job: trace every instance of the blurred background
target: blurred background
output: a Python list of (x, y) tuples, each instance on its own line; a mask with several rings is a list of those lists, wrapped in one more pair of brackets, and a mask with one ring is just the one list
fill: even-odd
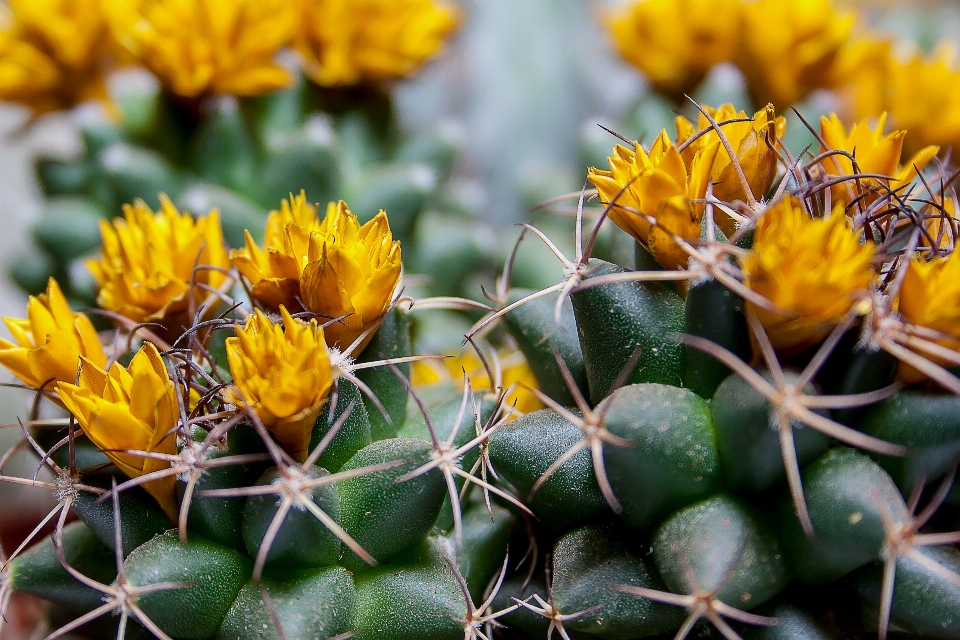
[[(497, 256), (505, 252), (516, 233), (511, 224), (532, 219), (532, 207), (555, 196), (581, 189), (588, 165), (603, 166), (615, 139), (597, 125), (613, 128), (627, 138), (649, 143), (662, 127), (672, 131), (676, 110), (690, 114), (689, 104), (678, 106), (654, 92), (644, 74), (621, 58), (605, 21), (626, 3), (612, 0), (462, 0), (462, 24), (443, 55), (426, 65), (414, 78), (396, 81), (391, 88), (402, 131), (438, 130), (458, 146), (448, 189), (460, 207), (479, 222), (474, 240)], [(84, 152), (78, 126), (88, 115), (85, 106), (32, 119), (24, 107), (0, 103), (0, 273), (14, 268), (32, 242), (31, 227), (41, 217), (44, 201), (33, 165), (38, 157), (69, 159)], [(891, 37), (898, 45), (932, 53), (941, 42), (960, 42), (960, 3), (953, 1), (846, 1), (837, 4), (860, 11), (856, 28)], [(50, 493), (0, 482), (0, 529), (5, 547), (9, 550), (52, 505)], [(731, 101), (737, 109), (752, 110), (741, 71), (729, 63), (714, 67), (692, 95), (710, 106)], [(815, 90), (794, 106), (811, 122), (839, 107), (835, 93)], [(26, 414), (29, 396), (20, 390), (0, 387), (0, 423), (14, 423)], [(0, 316), (22, 317), (27, 295), (7, 278), (0, 278)], [(29, 477), (36, 460), (18, 455), (3, 473)], [(809, 135), (789, 113), (788, 146), (802, 145)], [(0, 454), (21, 437), (18, 428), (0, 429)], [(556, 274), (544, 275), (549, 284)], [(129, 75), (114, 82), (129, 82)]]

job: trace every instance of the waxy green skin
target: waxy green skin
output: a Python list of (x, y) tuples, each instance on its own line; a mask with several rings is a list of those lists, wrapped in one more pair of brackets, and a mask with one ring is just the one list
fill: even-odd
[(457, 620), (466, 616), (466, 602), (454, 575), (444, 560), (451, 550), (444, 549), (445, 543), (432, 539), (422, 543), (408, 554), (388, 564), (356, 576), (356, 603), (354, 609), (353, 626), (354, 640), (462, 640), (465, 630)]
[[(770, 402), (738, 375), (732, 374), (720, 385), (712, 399), (711, 406), (715, 426), (722, 473), (726, 486), (733, 490), (754, 493), (764, 491), (784, 479), (786, 475), (775, 413)], [(798, 460), (801, 468), (824, 453), (831, 440), (820, 432), (793, 421), (792, 431)], [(800, 376), (790, 371), (784, 371), (787, 384), (792, 384)], [(808, 384), (803, 393), (813, 395), (815, 389)], [(769, 381), (773, 380), (768, 371), (760, 374)]]
[[(17, 591), (50, 601), (56, 604), (82, 610), (91, 610), (103, 604), (103, 593), (79, 582), (64, 569), (56, 553), (52, 538), (47, 538), (14, 559), (9, 566), (11, 584)], [(89, 528), (81, 522), (75, 522), (63, 527), (63, 547), (65, 560), (79, 572), (103, 584), (108, 584), (115, 579), (117, 572), (114, 552), (101, 543)]]
[(772, 626), (757, 626), (739, 625), (737, 630), (744, 640), (832, 640), (836, 637), (801, 609), (791, 604), (782, 603), (776, 606), (767, 605), (756, 612), (776, 619), (777, 623)]
[[(684, 328), (684, 299), (658, 282), (626, 282), (603, 285), (574, 291), (571, 296), (592, 402), (596, 405), (606, 396), (635, 351), (639, 350), (639, 359), (626, 380), (626, 384), (650, 382), (681, 386), (684, 380), (683, 348), (678, 339)], [(591, 260), (589, 266), (596, 269), (583, 282), (588, 285), (590, 278), (625, 271), (621, 267), (598, 260)]]
[[(389, 366), (379, 366), (357, 371), (357, 375), (373, 392), (387, 411), (388, 421), (370, 399), (364, 396), (363, 401), (370, 423), (372, 441), (396, 437), (404, 421), (409, 393), (406, 387)], [(371, 341), (357, 359), (359, 363), (411, 356), (410, 328), (411, 321), (408, 314), (398, 306), (390, 310), (385, 316)], [(409, 379), (411, 372), (411, 363), (401, 363), (395, 365), (401, 374)]]
[[(281, 572), (264, 577), (263, 581), (273, 612), (269, 608), (259, 585), (252, 581), (243, 587), (224, 619), (217, 633), (217, 640), (303, 640), (316, 638), (325, 639), (347, 632), (350, 628), (356, 596), (352, 575), (342, 567)], [(283, 635), (278, 631), (276, 624), (280, 625)]]
[[(441, 473), (435, 469), (403, 483), (396, 483), (396, 479), (429, 461), (433, 446), (424, 441), (411, 438), (399, 438), (375, 442), (361, 450), (343, 466), (344, 471), (387, 462), (406, 461), (401, 466), (337, 483), (336, 487), (341, 499), (341, 525), (361, 546), (379, 562), (386, 562), (420, 543), (434, 525), (447, 492), (447, 488)], [(359, 557), (347, 548), (341, 560), (342, 566), (356, 572), (369, 568)]]
[(360, 390), (351, 382), (342, 378), (337, 381), (336, 404), (331, 412), (330, 405), (334, 400), (334, 394), (331, 390), (328, 402), (322, 409), (314, 425), (308, 451), (313, 451), (319, 444), (323, 438), (342, 416), (349, 410), (349, 415), (318, 459), (317, 465), (335, 473), (358, 451), (372, 442), (370, 421)]
[[(267, 565), (294, 567), (319, 567), (333, 565), (340, 559), (343, 549), (341, 541), (309, 511), (302, 507), (294, 505), (286, 514), (267, 555)], [(279, 508), (280, 494), (269, 494), (262, 496), (249, 496), (243, 508), (242, 528), (243, 540), (251, 557), (256, 557), (266, 534)], [(335, 487), (329, 484), (312, 489), (312, 501), (336, 522), (340, 522), (340, 497)], [(257, 482), (260, 486), (272, 484), (281, 477), (280, 471), (275, 467), (265, 472)], [(309, 476), (319, 478), (329, 475), (328, 471), (315, 466)]]
[(553, 594), (556, 605), (561, 612), (570, 613), (594, 609), (588, 613), (566, 624), (569, 628), (587, 632), (600, 638), (619, 639), (641, 638), (678, 629), (683, 622), (684, 612), (680, 609), (625, 593), (617, 588), (623, 585), (661, 590), (666, 590), (643, 545), (639, 544), (636, 535), (621, 525), (609, 524), (591, 525), (571, 530), (558, 540), (553, 555)]
[[(208, 497), (200, 496), (199, 492), (206, 490), (233, 488), (253, 484), (259, 474), (257, 469), (263, 469), (263, 464), (255, 465), (230, 465), (205, 469), (197, 481), (192, 496), (188, 518), (188, 535), (195, 533), (214, 542), (238, 549), (244, 549), (242, 533), (242, 516), (244, 504), (244, 499)], [(226, 454), (214, 448), (208, 455), (208, 459), (217, 459)], [(185, 485), (181, 480), (178, 484), (178, 491), (182, 501)]]
[[(743, 313), (745, 307), (743, 299), (717, 280), (710, 280), (690, 287), (686, 295), (684, 317), (686, 334), (704, 338), (726, 349), (748, 363), (751, 357), (751, 347), (746, 319)], [(712, 356), (697, 349), (687, 346), (684, 353), (685, 371), (684, 380), (685, 386), (705, 398), (710, 398), (722, 382), (730, 376), (731, 370)]]
[(136, 602), (146, 616), (170, 636), (190, 640), (202, 640), (213, 637), (244, 584), (249, 580), (252, 569), (251, 560), (232, 549), (195, 537), (185, 544), (180, 542), (176, 531), (168, 531), (136, 549), (124, 562), (127, 581), (134, 587), (166, 582), (181, 582), (190, 584), (181, 588), (150, 593), (138, 596)]
[[(160, 508), (155, 499), (138, 486), (119, 492), (119, 506), (122, 516), (121, 535), (123, 551), (125, 556), (146, 542), (170, 528), (173, 524)], [(104, 545), (111, 549), (115, 548), (114, 516), (112, 500), (107, 499), (97, 504), (99, 495), (81, 491), (74, 500), (73, 510), (81, 521), (85, 523)], [(81, 476), (82, 482), (109, 490), (111, 486), (109, 474)], [(118, 485), (128, 479), (119, 473), (116, 479)]]
[(518, 490), (521, 500), (544, 522), (558, 531), (563, 531), (582, 523), (612, 514), (598, 486), (589, 450), (585, 449), (578, 452), (556, 470), (531, 499), (530, 494), (535, 484), (556, 460), (583, 439), (583, 433), (578, 428), (551, 409), (544, 409), (518, 418), (499, 428), (490, 438), (489, 452), (491, 461), (498, 474)]
[[(576, 330), (576, 324), (572, 306), (569, 300), (563, 301), (561, 318), (562, 326), (557, 327), (554, 311), (558, 293), (530, 300), (503, 316), (506, 327), (517, 343), (536, 379), (540, 390), (565, 406), (574, 406), (574, 400), (563, 376), (555, 354), (560, 356), (583, 396), (589, 396), (584, 360)], [(516, 289), (509, 294), (508, 302), (513, 303), (535, 292), (530, 290)]]
[(866, 455), (847, 448), (835, 448), (804, 469), (802, 477), (805, 498), (815, 535), (810, 539), (802, 529), (789, 494), (782, 495), (778, 517), (781, 541), (798, 579), (805, 583), (817, 585), (832, 582), (860, 567), (878, 559), (886, 538), (881, 514), (885, 512), (896, 522), (905, 522), (908, 514), (902, 497), (889, 475)]
[(886, 441), (908, 447), (911, 451), (908, 457), (874, 456), (893, 478), (902, 491), (909, 492), (917, 481), (934, 482), (947, 473), (960, 456), (960, 398), (951, 394), (933, 394), (909, 390), (905, 390), (868, 408), (858, 426), (861, 431)]
[[(790, 581), (791, 573), (774, 530), (751, 508), (733, 497), (720, 494), (679, 511), (661, 524), (653, 539), (654, 561), (668, 587), (675, 593), (693, 593), (696, 588), (704, 592), (716, 591), (714, 597), (736, 608), (747, 610), (757, 607), (777, 595)], [(688, 585), (688, 575), (696, 583)]]
[[(475, 603), (482, 602), (484, 591), (490, 581), (500, 570), (509, 549), (511, 537), (518, 525), (517, 517), (497, 504), (492, 502), (489, 514), (478, 489), (474, 489), (474, 495), (481, 500), (467, 503), (463, 515), (463, 538), (458, 565), (459, 569), (467, 584)], [(455, 538), (452, 531), (447, 537), (451, 546), (455, 548)]]
[(620, 516), (624, 522), (638, 529), (649, 529), (669, 513), (718, 491), (720, 474), (714, 425), (707, 402), (691, 391), (667, 385), (648, 383), (626, 386), (616, 391), (596, 409), (605, 414), (604, 423), (609, 433), (629, 441), (630, 446), (604, 445), (603, 454), (606, 472), (614, 493), (623, 509)]
[[(899, 629), (927, 638), (939, 638), (956, 639), (960, 637), (960, 585), (953, 583), (906, 556), (902, 555), (897, 559), (895, 588), (890, 619), (891, 628)], [(866, 625), (876, 625), (881, 593), (882, 565), (878, 563), (861, 570), (854, 575), (852, 581), (853, 587), (862, 605)], [(955, 547), (943, 546), (919, 546), (916, 550), (948, 571), (960, 576), (960, 552)]]

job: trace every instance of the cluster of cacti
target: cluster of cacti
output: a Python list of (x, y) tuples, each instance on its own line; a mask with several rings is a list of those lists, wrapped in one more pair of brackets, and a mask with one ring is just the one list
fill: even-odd
[[(390, 210), (394, 231), (414, 257), (414, 238), (430, 233), (416, 228), (420, 213), (439, 202), (452, 218), (466, 213), (445, 190), (460, 138), (456, 124), (444, 121), (420, 131), (401, 131), (391, 95), (391, 81), (411, 74), (442, 45), (459, 20), (456, 9), (427, 0), (409, 0), (400, 3), (311, 0), (288, 2), (128, 2), (124, 0), (44, 0), (40, 2), (14, 2), (14, 21), (2, 34), (21, 48), (8, 51), (0, 47), (0, 61), (10, 85), (0, 81), (0, 99), (19, 101), (37, 114), (71, 106), (83, 98), (109, 98), (110, 106), (88, 105), (74, 114), (82, 145), (80, 154), (68, 159), (40, 158), (35, 171), (44, 196), (43, 209), (31, 232), (36, 244), (12, 263), (11, 278), (29, 294), (42, 293), (50, 276), (56, 277), (71, 300), (94, 305), (96, 290), (81, 263), (99, 244), (101, 222), (113, 218), (123, 204), (143, 200), (155, 208), (160, 193), (190, 212), (219, 208), (226, 238), (233, 247), (243, 245), (245, 228), (259, 234), (267, 210), (291, 193), (304, 189), (318, 201), (347, 199), (363, 221), (373, 217), (380, 207)], [(107, 73), (135, 62), (154, 74), (120, 74), (108, 82)], [(59, 69), (52, 80), (30, 66)], [(62, 43), (65, 31), (72, 32), (77, 41)]]
[[(300, 194), (269, 215), (262, 247), (252, 239), (228, 254), (213, 215), (193, 221), (166, 202), (157, 214), (140, 205), (105, 227), (100, 259), (89, 263), (119, 330), (103, 343), (85, 315), (71, 311), (55, 280), (30, 305), (27, 320), (6, 320), (19, 344), (3, 343), (0, 358), (29, 388), (67, 410), (71, 419), (26, 421), (24, 446), (34, 446), (56, 476), (47, 485), (59, 499), (54, 534), (5, 562), (1, 602), (17, 591), (52, 601), (53, 636), (148, 632), (159, 638), (280, 638), (441, 639), (505, 637), (625, 638), (718, 633), (725, 637), (842, 638), (892, 629), (925, 637), (960, 637), (960, 554), (949, 508), (960, 448), (957, 408), (960, 321), (951, 176), (919, 173), (935, 151), (924, 151), (903, 170), (898, 163), (903, 134), (821, 120), (822, 154), (796, 158), (779, 143), (784, 122), (769, 109), (750, 119), (727, 108), (703, 110), (699, 124), (678, 117), (679, 146), (663, 131), (651, 147), (615, 146), (608, 170), (589, 170), (602, 209), (586, 209), (587, 190), (580, 194), (572, 260), (534, 226), (522, 231), (546, 242), (562, 262), (562, 279), (542, 292), (510, 291), (512, 257), (484, 314), (466, 335), (486, 369), (486, 392), (476, 392), (467, 373), (430, 386), (413, 386), (410, 372), (436, 356), (410, 354), (409, 317), (418, 303), (401, 295), (400, 251), (383, 213), (362, 226), (342, 201), (321, 212)], [(503, 383), (506, 367), (481, 339), (522, 350), (537, 381), (526, 388), (547, 408), (535, 411)], [(590, 258), (596, 232), (607, 217), (637, 240), (634, 269)], [(463, 299), (425, 303), (468, 307)]]
[[(648, 147), (623, 137), (603, 168), (588, 169), (588, 188), (553, 201), (577, 203), (571, 243), (527, 224), (485, 302), (455, 296), (476, 265), (445, 227), (414, 232), (417, 216), (450, 169), (455, 147), (445, 136), (400, 138), (384, 91), (355, 84), (406, 75), (434, 50), (455, 19), (426, 0), (89, 1), (105, 13), (77, 34), (110, 30), (124, 50), (157, 75), (159, 85), (128, 85), (115, 92), (115, 118), (80, 123), (86, 153), (78, 160), (41, 162), (37, 169), (49, 203), (34, 233), (43, 252), (18, 263), (17, 281), (32, 292), (25, 319), (3, 318), (14, 340), (0, 340), (0, 363), (18, 377), (31, 403), (20, 443), (0, 458), (0, 480), (50, 490), (58, 504), (22, 545), (0, 560), (0, 614), (28, 596), (48, 601), (49, 639), (65, 636), (207, 640), (442, 640), (508, 638), (860, 638), (867, 634), (960, 638), (960, 377), (960, 267), (954, 174), (932, 146), (901, 163), (905, 132), (885, 133), (885, 117), (847, 127), (835, 116), (820, 119), (816, 149), (787, 149), (784, 118), (770, 105), (751, 116), (729, 105), (702, 107), (696, 122), (677, 117), (675, 139), (664, 130)], [(724, 47), (655, 82), (674, 96), (694, 86), (714, 63), (735, 58), (767, 73), (747, 77), (757, 97), (779, 79), (790, 103), (830, 76), (851, 21), (797, 2), (717, 0), (734, 13), (696, 30), (670, 20), (682, 4), (649, 0), (633, 16), (680, 29), (656, 34), (670, 71), (691, 51), (691, 38), (777, 8), (812, 20), (778, 22), (768, 42), (785, 42), (793, 68)], [(535, 291), (514, 288), (524, 240), (541, 241), (561, 262), (557, 284)], [(40, 75), (15, 96), (38, 112), (64, 107), (103, 87), (42, 80)], [(64, 73), (99, 79), (107, 46), (93, 46), (75, 62), (33, 29), (20, 36)], [(599, 260), (600, 234), (612, 231), (636, 246), (632, 265)], [(458, 358), (423, 352), (459, 327), (438, 309), (468, 326)], [(11, 458), (33, 449), (47, 475), (5, 476)], [(290, 76), (273, 55), (287, 45), (298, 50), (305, 77), (279, 92)], [(405, 285), (426, 270), (444, 297), (415, 299)], [(13, 2), (23, 24), (45, 24), (31, 4)], [(44, 0), (51, 15), (68, 14), (75, 0)], [(439, 252), (405, 273), (411, 253)], [(0, 64), (18, 57), (0, 48)]]

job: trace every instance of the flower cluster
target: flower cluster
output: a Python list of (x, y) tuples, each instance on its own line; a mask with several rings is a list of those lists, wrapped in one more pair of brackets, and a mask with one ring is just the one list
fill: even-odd
[(623, 12), (610, 18), (610, 28), (622, 56), (646, 73), (658, 91), (676, 100), (691, 92), (713, 66), (721, 62), (734, 62), (744, 74), (754, 104), (772, 103), (781, 111), (817, 89), (828, 87), (841, 51), (848, 39), (854, 20), (853, 14), (837, 12), (830, 0), (639, 0)]
[(379, 82), (411, 76), (441, 49), (460, 19), (454, 8), (428, 0), (230, 0), (12, 0), (0, 14), (0, 100), (22, 103), (37, 114), (66, 109), (87, 100), (106, 100), (106, 76), (119, 66), (134, 63), (152, 72), (170, 93), (190, 101), (214, 94), (248, 96), (265, 94), (289, 85), (294, 80), (291, 65), (282, 61), (283, 51), (297, 50), (307, 75), (322, 86), (340, 86)]
[[(0, 340), (0, 361), (29, 388), (42, 390), (74, 415), (82, 431), (127, 477), (147, 477), (142, 484), (172, 518), (177, 514), (176, 477), (165, 472), (192, 434), (182, 417), (203, 403), (215, 402), (228, 411), (251, 412), (276, 443), (298, 461), (305, 460), (313, 429), (338, 375), (347, 375), (335, 368), (361, 352), (391, 304), (401, 273), (399, 242), (393, 241), (384, 211), (362, 226), (343, 202), (330, 203), (324, 220), (302, 192), (268, 217), (265, 252), (248, 237), (247, 248), (229, 255), (215, 209), (199, 219), (180, 211), (163, 195), (157, 213), (141, 202), (124, 207), (124, 217), (100, 224), (103, 241), (100, 257), (86, 261), (99, 286), (98, 303), (118, 325), (120, 339), (107, 349), (87, 315), (73, 311), (53, 278), (44, 294), (29, 299), (26, 319), (3, 318), (14, 341)], [(165, 357), (187, 350), (213, 364), (204, 346), (210, 339), (210, 331), (194, 331), (204, 325), (234, 332), (225, 340), (226, 370), (216, 365), (212, 375), (229, 375), (230, 383), (204, 395), (189, 382), (194, 369), (183, 371)], [(214, 316), (241, 277), (232, 271), (233, 264), (251, 286), (252, 300), (267, 310), (255, 308), (241, 327)], [(122, 352), (122, 341), (136, 338), (142, 329), (147, 339), (126, 366), (106, 357), (106, 351)], [(193, 333), (188, 345), (181, 337)], [(326, 332), (320, 323), (329, 318)]]
[(20, 103), (38, 114), (64, 109), (87, 100), (104, 98), (106, 94), (105, 77), (112, 44), (100, 0), (11, 0), (6, 7), (0, 7), (0, 100)]

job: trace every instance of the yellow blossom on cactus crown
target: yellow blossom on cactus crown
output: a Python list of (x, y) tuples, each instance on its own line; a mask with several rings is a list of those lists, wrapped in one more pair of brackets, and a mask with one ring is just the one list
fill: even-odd
[[(777, 117), (772, 105), (768, 104), (765, 108), (755, 113), (751, 121), (734, 122), (721, 126), (722, 132), (736, 153), (736, 158), (742, 169), (755, 199), (760, 200), (767, 194), (777, 173), (778, 157), (776, 149), (785, 132), (786, 122), (783, 116)], [(742, 183), (726, 150), (722, 148), (717, 153), (712, 169), (713, 195), (722, 202), (748, 201)], [(677, 144), (682, 145), (702, 131), (708, 130), (688, 144), (682, 153), (685, 163), (691, 164), (697, 152), (719, 141), (719, 137), (707, 118), (701, 113), (696, 126), (683, 116), (676, 117)], [(748, 117), (744, 111), (736, 111), (732, 104), (724, 104), (717, 108), (703, 107), (716, 123)], [(727, 235), (734, 232), (733, 221), (724, 215), (717, 218)]]
[(443, 47), (445, 38), (459, 23), (458, 13), (452, 6), (436, 3), (432, 0), (301, 0), (303, 8), (302, 20), (296, 34), (296, 47), (304, 59), (306, 73), (317, 83), (326, 86), (352, 85), (411, 76), (429, 58)]
[(268, 216), (264, 238), (264, 250), (258, 246), (249, 231), (245, 231), (245, 248), (231, 251), (230, 259), (244, 278), (251, 283), (251, 296), (268, 309), (277, 310), (282, 305), (288, 308), (298, 308), (300, 293), (300, 279), (309, 251), (310, 234), (322, 230), (316, 206), (307, 201), (305, 193), (301, 191), (299, 195), (282, 201), (280, 210), (271, 211)]
[[(930, 145), (922, 149), (901, 166), (900, 158), (906, 131), (900, 130), (884, 136), (886, 113), (882, 113), (876, 126), (872, 131), (866, 120), (854, 124), (849, 132), (836, 115), (821, 117), (821, 137), (828, 147), (822, 151), (833, 150), (845, 151), (856, 158), (859, 173), (890, 176), (892, 180), (879, 180), (872, 178), (864, 178), (859, 181), (862, 192), (876, 191), (876, 195), (863, 197), (859, 201), (865, 207), (889, 189), (895, 191), (913, 180), (940, 149)], [(853, 161), (847, 155), (835, 154), (824, 160), (821, 165), (829, 177), (854, 175)], [(833, 201), (849, 203), (857, 196), (857, 182), (852, 180), (833, 186), (832, 191)]]
[(0, 362), (29, 387), (40, 388), (52, 381), (75, 382), (81, 356), (99, 367), (106, 366), (106, 357), (96, 331), (88, 317), (82, 313), (76, 313), (71, 310), (57, 282), (50, 277), (45, 294), (29, 297), (26, 319), (2, 318), (13, 337), (14, 343), (0, 338)]
[(814, 345), (826, 336), (849, 312), (859, 296), (869, 289), (876, 276), (870, 262), (876, 250), (871, 242), (864, 243), (850, 227), (841, 205), (837, 205), (829, 218), (812, 218), (797, 199), (788, 197), (768, 208), (757, 225), (752, 249), (742, 260), (745, 284), (775, 305), (780, 311), (767, 310), (749, 301), (748, 306), (762, 323), (776, 349), (788, 352), (799, 352)]
[(111, 223), (101, 220), (102, 254), (99, 259), (90, 259), (87, 264), (99, 286), (98, 303), (104, 309), (118, 313), (136, 322), (163, 321), (173, 331), (190, 325), (190, 318), (180, 317), (189, 311), (192, 295), (197, 306), (209, 295), (201, 289), (191, 290), (191, 285), (218, 288), (224, 284), (228, 276), (222, 272), (205, 266), (229, 269), (228, 255), (223, 241), (218, 212), (212, 209), (205, 217), (194, 219), (187, 213), (181, 214), (166, 196), (161, 195), (161, 208), (156, 214), (142, 201), (124, 207), (124, 218), (117, 218)]
[[(929, 260), (918, 254), (910, 261), (898, 298), (898, 310), (903, 319), (913, 325), (933, 330), (944, 335), (934, 341), (947, 348), (960, 352), (960, 253), (953, 251), (949, 255)], [(911, 382), (920, 381), (924, 376), (910, 367), (901, 366), (901, 375)], [(941, 365), (951, 366), (944, 360), (924, 354), (928, 358)]]
[[(135, 455), (125, 450), (173, 455), (177, 454), (176, 429), (179, 414), (176, 387), (169, 377), (159, 352), (151, 343), (145, 343), (126, 368), (115, 362), (108, 371), (83, 357), (78, 384), (58, 382), (57, 392), (66, 408), (75, 416), (84, 433), (124, 473), (131, 479), (170, 467), (169, 461)], [(145, 483), (143, 487), (155, 498), (170, 518), (176, 520), (176, 477), (170, 476)]]
[(854, 20), (853, 13), (838, 13), (830, 0), (757, 0), (743, 3), (743, 39), (737, 62), (746, 77), (748, 89), (755, 104), (773, 103), (779, 110), (786, 109), (817, 89), (829, 88), (840, 51), (848, 39)]
[(636, 211), (656, 218), (663, 227), (682, 238), (695, 239), (700, 237), (700, 225), (705, 206), (701, 201), (705, 196), (719, 144), (715, 141), (697, 152), (688, 166), (664, 129), (647, 153), (636, 141), (632, 150), (618, 144), (614, 149), (614, 155), (608, 158), (610, 170), (589, 169), (588, 176), (597, 188), (603, 205), (614, 203), (609, 212), (610, 219), (644, 246), (661, 265), (668, 269), (680, 269), (687, 266), (688, 256), (665, 231), (654, 226)]
[(900, 55), (889, 42), (882, 40), (860, 40), (844, 55), (842, 91), (845, 97), (849, 119), (875, 118), (878, 113), (887, 112), (893, 126), (910, 132), (904, 142), (904, 152), (918, 153), (926, 144), (957, 148), (960, 144), (960, 69), (957, 64), (956, 49), (951, 45), (943, 45), (927, 57), (915, 52), (909, 55)]
[[(489, 376), (482, 362), (472, 349), (442, 360), (421, 360), (413, 363), (411, 381), (415, 387), (424, 387), (441, 383), (453, 384), (463, 389), (463, 371), (468, 375), (473, 391), (489, 391), (493, 389)], [(503, 388), (517, 385), (505, 398), (504, 407), (515, 407), (517, 413), (515, 417), (541, 409), (543, 405), (530, 389), (538, 389), (537, 380), (521, 352), (508, 350), (499, 353)]]
[(300, 462), (306, 459), (314, 424), (328, 396), (333, 380), (333, 374), (322, 327), (312, 318), (308, 323), (291, 317), (285, 307), (281, 307), (282, 326), (273, 322), (257, 309), (249, 316), (244, 327), (237, 329), (236, 335), (226, 339), (226, 351), (234, 385), (225, 392), (226, 401), (239, 405), (251, 407), (280, 446)]
[[(280, 211), (273, 213), (268, 221), (265, 250), (260, 249), (248, 234), (246, 248), (232, 253), (231, 257), (240, 272), (251, 284), (251, 294), (257, 302), (275, 311), (282, 304), (298, 305), (300, 300), (307, 310), (329, 317), (342, 319), (327, 326), (325, 334), (329, 345), (345, 351), (366, 331), (377, 324), (388, 309), (401, 274), (401, 244), (393, 239), (386, 213), (382, 211), (362, 226), (344, 202), (329, 203), (325, 218), (318, 223), (315, 212), (302, 193)], [(358, 353), (372, 336), (372, 332), (353, 353)]]
[(99, 0), (8, 0), (7, 7), (0, 7), (0, 100), (20, 103), (39, 114), (68, 108), (86, 100), (106, 98), (104, 77), (107, 58), (111, 45), (108, 29)]
[(678, 101), (695, 88), (715, 64), (730, 60), (733, 56), (739, 35), (741, 0), (639, 0), (622, 11), (609, 17), (609, 26), (621, 56), (644, 72), (658, 91)]
[(175, 94), (191, 98), (211, 93), (249, 96), (267, 93), (288, 85), (293, 78), (275, 59), (277, 52), (288, 45), (298, 24), (299, 12), (297, 3), (286, 0), (103, 0), (113, 33), (120, 43), (135, 60), (153, 73)]

